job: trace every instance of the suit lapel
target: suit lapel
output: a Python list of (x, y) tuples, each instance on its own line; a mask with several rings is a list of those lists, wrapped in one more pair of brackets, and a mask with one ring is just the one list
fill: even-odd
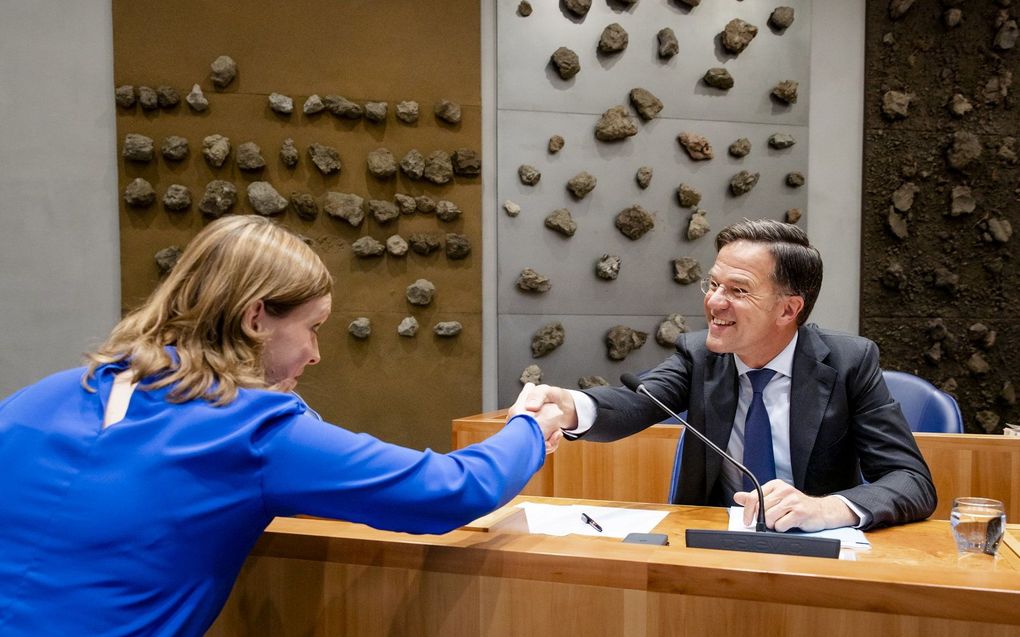
[(790, 450), (794, 487), (804, 490), (807, 467), (837, 376), (836, 371), (823, 362), (829, 354), (829, 348), (812, 329), (801, 327), (795, 351), (791, 384), (790, 413)]
[[(723, 450), (727, 448), (736, 411), (738, 393), (736, 367), (732, 354), (720, 354), (708, 353), (706, 361), (706, 374), (704, 388), (706, 436)], [(705, 467), (706, 487), (705, 497), (707, 501), (711, 494), (707, 491), (708, 487), (715, 484), (719, 474), (723, 460), (719, 455), (706, 449)]]

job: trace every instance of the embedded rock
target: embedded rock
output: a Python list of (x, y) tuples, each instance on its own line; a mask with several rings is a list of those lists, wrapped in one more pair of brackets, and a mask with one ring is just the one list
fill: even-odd
[(125, 137), (123, 148), (123, 156), (126, 160), (143, 163), (151, 161), (154, 156), (154, 141), (149, 137), (138, 134), (129, 133)]
[(566, 47), (560, 47), (551, 55), (551, 61), (562, 80), (568, 80), (575, 76), (580, 70), (580, 65), (578, 56), (574, 51)]
[(746, 156), (751, 151), (752, 145), (750, 141), (746, 138), (739, 138), (729, 146), (728, 151), (731, 156), (741, 158)]
[(786, 211), (784, 217), (785, 222), (789, 224), (795, 224), (801, 219), (802, 215), (801, 209), (796, 208), (791, 208)]
[(600, 376), (595, 375), (591, 376), (584, 376), (579, 378), (578, 383), (578, 387), (581, 389), (586, 389), (601, 386), (609, 386), (610, 384), (606, 379)]
[(446, 151), (440, 150), (436, 150), (429, 155), (425, 162), (423, 177), (428, 181), (435, 184), (440, 185), (448, 183), (453, 178), (453, 169), (451, 157)]
[(703, 136), (694, 133), (684, 132), (677, 137), (678, 141), (686, 151), (690, 158), (696, 161), (705, 160), (711, 160), (714, 156), (712, 147), (708, 140)]
[(888, 289), (896, 291), (901, 290), (906, 286), (906, 274), (902, 265), (895, 261), (891, 261), (887, 266), (880, 279), (882, 286)]
[(748, 45), (758, 32), (758, 28), (740, 19), (732, 19), (725, 27), (723, 31), (720, 35), (722, 44), (726, 50), (736, 55), (740, 54)]
[(909, 229), (905, 217), (897, 213), (894, 209), (890, 209), (887, 219), (887, 223), (891, 232), (899, 239), (906, 239), (909, 235)]
[(342, 166), (339, 153), (335, 148), (317, 143), (311, 143), (308, 148), (308, 154), (313, 163), (323, 175), (328, 175), (340, 172)]
[(220, 89), (227, 87), (235, 78), (238, 70), (236, 62), (227, 55), (222, 55), (215, 59), (210, 66), (211, 71), (210, 78), (213, 84)]
[(503, 207), (507, 215), (511, 217), (516, 217), (520, 214), (521, 210), (520, 205), (516, 203), (511, 200), (506, 200), (503, 205)]
[(314, 115), (320, 113), (325, 110), (326, 106), (321, 97), (317, 94), (313, 94), (306, 99), (302, 108), (304, 114), (309, 115)]
[(699, 209), (693, 213), (689, 222), (687, 232), (687, 239), (693, 241), (709, 233), (711, 228), (707, 218), (707, 212)]
[(521, 182), (526, 185), (533, 186), (541, 179), (541, 174), (534, 166), (523, 164), (518, 167), (518, 175)]
[(237, 150), (236, 161), (239, 169), (245, 171), (255, 171), (260, 170), (265, 167), (265, 161), (261, 154), (261, 148), (254, 142), (246, 142), (239, 145)]
[(416, 207), (417, 212), (424, 214), (430, 214), (435, 212), (437, 204), (432, 198), (427, 195), (420, 195), (415, 197)]
[(730, 190), (734, 196), (740, 196), (752, 190), (756, 185), (760, 177), (760, 173), (751, 173), (745, 170), (736, 174), (730, 181)]
[(348, 325), (348, 331), (356, 338), (361, 339), (365, 339), (369, 337), (371, 333), (371, 321), (366, 317), (358, 317)]
[(312, 195), (307, 193), (292, 192), (290, 199), (290, 205), (298, 217), (306, 221), (311, 221), (317, 219), (319, 212), (319, 208), (317, 203)]
[(978, 322), (969, 326), (967, 331), (968, 339), (977, 346), (986, 350), (994, 346), (997, 334), (992, 330), (982, 323)]
[(592, 2), (591, 0), (563, 0), (563, 5), (572, 13), (576, 16), (583, 18), (590, 9)]
[(368, 258), (382, 256), (385, 251), (385, 247), (381, 242), (370, 236), (363, 236), (352, 243), (352, 251), (355, 256), (359, 258)]
[(384, 101), (370, 101), (365, 103), (365, 119), (374, 123), (384, 122), (388, 113), (388, 103)]
[(160, 108), (166, 109), (170, 109), (178, 105), (180, 101), (180, 95), (176, 88), (166, 85), (162, 85), (156, 88), (157, 99), (157, 103)]
[(627, 237), (632, 240), (636, 240), (640, 238), (654, 227), (654, 217), (646, 211), (639, 205), (634, 205), (625, 209), (616, 215), (615, 220), (615, 226)]
[(248, 185), (247, 190), (248, 199), (254, 210), (259, 214), (265, 216), (269, 216), (282, 213), (287, 207), (289, 203), (286, 198), (280, 195), (269, 182), (261, 181), (256, 181)]
[(138, 102), (144, 110), (154, 110), (158, 108), (158, 97), (156, 91), (150, 87), (146, 86), (140, 86), (138, 90)]
[(674, 273), (673, 277), (676, 282), (685, 285), (697, 282), (702, 278), (701, 266), (695, 258), (691, 257), (682, 257), (672, 261)]
[(973, 195), (970, 187), (964, 186), (957, 186), (952, 189), (951, 196), (951, 203), (950, 216), (956, 217), (965, 214), (970, 214), (974, 212), (976, 208), (976, 200)]
[(681, 207), (690, 208), (697, 206), (700, 202), (702, 197), (701, 193), (693, 187), (687, 184), (681, 184), (677, 189), (677, 195), (679, 204)]
[(958, 131), (953, 134), (952, 145), (948, 152), (948, 161), (950, 166), (955, 169), (960, 170), (966, 167), (981, 156), (982, 152), (982, 146), (979, 139), (974, 134), (964, 131)]
[(418, 306), (427, 306), (431, 304), (435, 293), (435, 287), (433, 283), (426, 279), (419, 279), (406, 288), (405, 296), (410, 304)]
[(524, 369), (519, 379), (522, 385), (527, 383), (540, 384), (542, 381), (542, 370), (538, 365), (532, 364)]
[(937, 288), (945, 290), (951, 293), (955, 293), (959, 283), (959, 275), (951, 271), (947, 268), (943, 266), (935, 267), (934, 274), (934, 280), (933, 284)]
[(569, 180), (567, 184), (567, 188), (575, 198), (582, 199), (593, 190), (594, 190), (597, 184), (597, 179), (585, 171), (582, 171)]
[(425, 168), (425, 157), (416, 149), (412, 149), (406, 153), (400, 162), (400, 169), (407, 177), (413, 180), (418, 180), (422, 178)]
[(434, 113), (437, 119), (450, 124), (460, 124), (462, 117), (462, 112), (460, 104), (447, 100), (443, 100), (434, 105)]
[(658, 56), (662, 59), (670, 59), (678, 53), (679, 49), (677, 38), (673, 30), (667, 27), (660, 30), (657, 35), (658, 43)]
[(786, 133), (777, 133), (770, 136), (768, 142), (769, 146), (775, 149), (785, 149), (793, 146), (796, 142), (795, 138), (791, 135)]
[(394, 234), (387, 238), (386, 243), (386, 250), (392, 255), (398, 257), (402, 257), (407, 254), (409, 247), (408, 242), (398, 234)]
[(394, 195), (395, 202), (403, 215), (412, 215), (417, 209), (417, 203), (414, 197), (404, 194), (398, 193)]
[(136, 98), (133, 85), (122, 85), (115, 88), (115, 101), (117, 105), (123, 108), (131, 108), (135, 106)]
[(222, 180), (213, 180), (208, 183), (202, 198), (199, 203), (198, 208), (206, 217), (217, 218), (231, 210), (237, 201), (237, 188), (230, 182)]
[(294, 105), (292, 97), (273, 92), (268, 96), (268, 102), (270, 109), (277, 113), (284, 115), (290, 115), (293, 111)]
[(441, 200), (436, 203), (435, 212), (438, 219), (445, 222), (450, 222), (455, 220), (462, 215), (462, 211), (456, 204), (451, 201), (445, 200)]
[(604, 28), (598, 44), (598, 52), (605, 54), (610, 54), (619, 53), (626, 49), (629, 39), (628, 33), (619, 23), (613, 23)]
[(218, 168), (223, 165), (230, 153), (231, 147), (229, 138), (216, 134), (205, 137), (203, 140), (203, 155), (209, 165), (214, 168)]
[(997, 217), (989, 217), (981, 222), (978, 227), (982, 240), (989, 243), (1006, 243), (1011, 239), (1012, 231), (1011, 223), (1008, 219)]
[(794, 21), (795, 15), (793, 7), (781, 6), (774, 9), (769, 18), (768, 22), (771, 27), (780, 31), (787, 29)]
[(983, 376), (987, 374), (991, 371), (991, 367), (989, 364), (980, 353), (974, 353), (966, 362), (966, 366), (973, 375), (979, 376)]
[(517, 13), (522, 17), (527, 17), (531, 15), (533, 10), (532, 6), (528, 0), (522, 0), (518, 5)]
[(596, 275), (600, 278), (606, 280), (615, 280), (619, 275), (622, 262), (621, 257), (614, 255), (604, 254), (597, 262), (595, 267)]
[(191, 206), (192, 200), (189, 187), (179, 184), (172, 184), (165, 192), (163, 198), (163, 204), (166, 209), (170, 211), (181, 211), (185, 210)]
[(885, 118), (889, 120), (893, 120), (907, 117), (909, 106), (914, 97), (912, 94), (906, 93), (899, 91), (889, 90), (883, 95), (882, 112)]
[(606, 111), (600, 118), (595, 127), (595, 137), (602, 141), (612, 141), (621, 140), (637, 134), (637, 125), (635, 120), (629, 115), (625, 106), (616, 106)]
[(465, 234), (453, 233), (446, 233), (445, 252), (448, 259), (453, 260), (459, 260), (464, 259), (471, 254), (471, 245), (470, 240)]
[(156, 196), (155, 190), (147, 180), (139, 177), (135, 179), (126, 186), (124, 193), (124, 200), (127, 205), (133, 207), (149, 207), (155, 202)]
[(949, 8), (943, 14), (943, 23), (948, 28), (954, 28), (962, 22), (962, 11), (957, 8)]
[(576, 233), (577, 226), (568, 210), (564, 208), (560, 208), (555, 210), (546, 217), (544, 221), (545, 226), (568, 237), (572, 237)]
[(367, 158), (367, 167), (369, 172), (378, 179), (388, 179), (396, 174), (398, 166), (395, 158), (392, 152), (386, 148), (378, 148), (368, 153)]
[(648, 121), (654, 119), (661, 111), (663, 107), (663, 103), (656, 96), (646, 89), (640, 88), (635, 88), (631, 90), (629, 95), (631, 103), (643, 120)]
[(638, 169), (635, 176), (637, 183), (641, 189), (646, 189), (650, 184), (654, 172), (652, 167), (648, 166), (643, 166)]
[(1007, 20), (1002, 25), (996, 35), (993, 42), (994, 47), (1000, 50), (1009, 50), (1014, 48), (1020, 34), (1020, 28), (1015, 20)]
[(543, 326), (533, 334), (531, 341), (531, 350), (533, 358), (538, 358), (546, 355), (562, 345), (565, 339), (565, 330), (563, 326), (560, 322), (553, 322)]
[(336, 95), (327, 95), (323, 100), (326, 107), (332, 114), (340, 118), (354, 120), (363, 118), (364, 110), (362, 106), (342, 96)]
[(771, 91), (771, 95), (776, 99), (787, 104), (793, 104), (797, 102), (798, 96), (799, 83), (793, 80), (785, 80), (778, 83)]
[(479, 155), (476, 151), (466, 148), (460, 148), (455, 150), (452, 156), (453, 170), (455, 175), (471, 177), (479, 176), (481, 172), (481, 159)]
[(205, 96), (199, 84), (194, 84), (191, 90), (185, 99), (191, 109), (197, 112), (203, 112), (207, 110), (209, 105), (208, 99)]
[(180, 161), (187, 157), (189, 149), (188, 139), (178, 136), (170, 136), (165, 138), (161, 146), (161, 153), (164, 158), (169, 161)]
[(412, 233), (408, 239), (411, 250), (420, 255), (427, 256), (440, 248), (441, 244), (440, 239), (435, 235), (428, 233)]
[(685, 318), (679, 314), (670, 314), (667, 318), (660, 323), (657, 329), (655, 337), (657, 343), (664, 347), (674, 347), (679, 336), (689, 331)]
[(420, 114), (420, 107), (418, 101), (406, 100), (398, 103), (396, 107), (396, 118), (406, 124), (413, 124), (418, 121)]
[(460, 334), (463, 328), (462, 324), (457, 321), (446, 321), (444, 322), (439, 322), (434, 326), (433, 331), (437, 336), (444, 337), (454, 337)]
[(719, 67), (714, 67), (707, 70), (703, 77), (704, 83), (712, 87), (722, 90), (728, 90), (734, 86), (734, 79), (726, 68)]
[(948, 107), (952, 115), (958, 118), (965, 116), (968, 113), (974, 109), (971, 103), (966, 97), (959, 93), (955, 93), (950, 100)]
[(398, 326), (397, 331), (400, 336), (407, 337), (414, 337), (419, 329), (419, 322), (412, 316), (408, 316), (401, 320)]
[(791, 172), (786, 175), (785, 181), (788, 186), (794, 188), (798, 188), (802, 187), (805, 183), (805, 178), (803, 174), (799, 172)]
[(179, 259), (182, 254), (182, 250), (176, 246), (169, 246), (158, 251), (154, 256), (155, 261), (161, 277), (167, 275), (176, 265)]
[(293, 168), (298, 163), (300, 155), (298, 149), (295, 147), (293, 138), (287, 138), (284, 141), (279, 152), (279, 156), (282, 163), (289, 168)]
[(375, 219), (379, 224), (386, 224), (395, 219), (399, 218), (400, 214), (400, 210), (396, 204), (392, 202), (384, 200), (369, 200), (367, 204), (368, 211)]
[(365, 217), (365, 212), (363, 207), (364, 201), (362, 197), (352, 193), (331, 192), (326, 193), (323, 205), (323, 209), (329, 216), (344, 220), (352, 226), (357, 227), (361, 225)]
[(524, 268), (520, 274), (516, 282), (516, 286), (523, 291), (543, 293), (551, 290), (551, 284), (548, 278), (540, 274), (531, 268)]
[(633, 351), (643, 346), (647, 339), (648, 334), (622, 325), (616, 325), (609, 330), (606, 336), (606, 342), (609, 358), (616, 361), (623, 360)]
[(1000, 416), (992, 410), (981, 410), (975, 413), (975, 418), (978, 423), (986, 433), (991, 434), (998, 432), (998, 428), (1000, 421)]
[(889, 0), (889, 15), (891, 19), (896, 20), (903, 16), (911, 7), (915, 0)]
[(553, 154), (557, 153), (564, 147), (565, 141), (563, 137), (559, 135), (554, 135), (549, 138), (547, 149), (549, 153)]

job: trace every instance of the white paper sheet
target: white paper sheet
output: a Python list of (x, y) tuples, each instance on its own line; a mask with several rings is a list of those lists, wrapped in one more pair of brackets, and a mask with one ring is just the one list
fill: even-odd
[[(631, 532), (648, 533), (663, 520), (669, 512), (583, 505), (554, 505), (525, 502), (519, 505), (526, 513), (530, 533), (562, 536), (570, 534), (622, 538)], [(586, 514), (602, 528), (601, 532), (583, 521), (582, 513)]]
[[(868, 549), (871, 545), (861, 530), (849, 527), (841, 527), (815, 532), (794, 532), (800, 535), (812, 537), (832, 538), (840, 540), (842, 549)], [(743, 507), (733, 506), (729, 508), (729, 522), (728, 529), (732, 531), (743, 531), (754, 532), (754, 525), (747, 526), (743, 525)]]

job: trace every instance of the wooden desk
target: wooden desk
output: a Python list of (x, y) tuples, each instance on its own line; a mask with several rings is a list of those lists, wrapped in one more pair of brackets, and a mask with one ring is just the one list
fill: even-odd
[[(503, 514), (488, 516), (470, 528), (439, 536), (417, 536), (377, 531), (350, 523), (305, 519), (277, 519), (266, 532), (246, 564), (226, 608), (208, 635), (215, 637), (259, 635), (431, 636), (580, 635), (587, 637), (665, 635), (793, 635), (1016, 636), (1020, 630), (1020, 527), (1013, 525), (998, 557), (977, 555), (958, 560), (947, 521), (928, 521), (869, 533), (872, 549), (858, 553), (858, 562), (686, 549), (683, 540), (684, 528), (724, 528), (724, 509), (598, 502), (638, 508), (665, 509), (669, 514), (655, 531), (669, 533), (672, 547), (628, 545), (609, 538), (538, 536), (491, 532)], [(574, 503), (546, 498), (527, 498), (545, 502)]]
[[(682, 425), (656, 425), (638, 434), (613, 443), (563, 442), (556, 453), (548, 457), (545, 466), (529, 483), (523, 493), (530, 495), (661, 503), (667, 502), (677, 439)], [(1020, 438), (986, 435), (915, 433), (915, 439), (931, 470), (939, 499), (933, 519), (948, 519), (954, 497), (966, 495), (994, 498), (1005, 502), (1008, 521), (1020, 522)], [(453, 420), (453, 448), (457, 449), (487, 438), (501, 427), (505, 418), (504, 410)]]

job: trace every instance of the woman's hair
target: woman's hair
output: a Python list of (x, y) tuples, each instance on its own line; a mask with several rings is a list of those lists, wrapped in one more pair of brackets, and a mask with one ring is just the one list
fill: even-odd
[[(265, 218), (252, 215), (222, 217), (208, 225), (192, 239), (172, 270), (143, 305), (122, 319), (102, 346), (87, 355), (88, 365), (81, 385), (94, 392), (88, 383), (98, 366), (127, 359), (135, 382), (151, 377), (145, 388), (173, 387), (168, 400), (181, 403), (200, 397), (222, 406), (235, 399), (238, 387), (266, 388), (262, 358), (264, 337), (243, 322), (246, 310), (260, 300), (270, 315), (281, 316), (308, 301), (330, 294), (334, 280), (318, 256), (296, 235)], [(180, 362), (176, 364), (166, 350), (167, 345), (174, 345)]]

